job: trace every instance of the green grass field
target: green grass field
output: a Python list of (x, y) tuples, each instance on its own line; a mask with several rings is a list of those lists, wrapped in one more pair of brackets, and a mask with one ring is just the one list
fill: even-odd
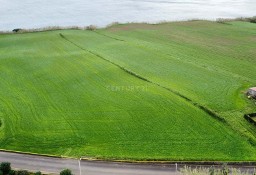
[(0, 34), (0, 118), (1, 122), (0, 133), (0, 148), (4, 149), (38, 153), (70, 156), (74, 157), (87, 156), (110, 159), (159, 160), (203, 160), (256, 161), (256, 128), (242, 117), (244, 113), (256, 112), (255, 104), (247, 99), (244, 94), (248, 87), (256, 86), (256, 24), (245, 22), (230, 22), (226, 24), (204, 21), (191, 21), (189, 22), (177, 22), (154, 25), (142, 24), (124, 24), (94, 31), (72, 30), (64, 30), (18, 34)]

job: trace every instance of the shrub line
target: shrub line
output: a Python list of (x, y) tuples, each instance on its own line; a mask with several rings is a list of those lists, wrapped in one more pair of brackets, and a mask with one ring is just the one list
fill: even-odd
[[(43, 174), (41, 175), (54, 175), (59, 174), (54, 172), (41, 171), (39, 171)], [(28, 169), (22, 169), (23, 170), (30, 172), (30, 173), (35, 172), (38, 170), (34, 170), (30, 169), (32, 170)], [(22, 170), (19, 168), (14, 168), (16, 167), (12, 168), (12, 169), (17, 171)]]

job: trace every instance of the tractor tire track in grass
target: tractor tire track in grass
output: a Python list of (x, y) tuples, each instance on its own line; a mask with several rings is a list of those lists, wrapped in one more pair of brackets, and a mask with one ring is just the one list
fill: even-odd
[(192, 104), (199, 109), (203, 111), (215, 119), (223, 123), (228, 124), (225, 119), (214, 112), (210, 109), (193, 101), (193, 100), (179, 93), (179, 92), (172, 89), (164, 86), (158, 83), (152, 81), (125, 68), (111, 61), (96, 53), (81, 46), (74, 42), (70, 40), (65, 36), (61, 33), (60, 32), (59, 36), (68, 42), (74, 45), (80, 49), (90, 53), (95, 56), (104, 60), (116, 66), (127, 73), (133, 76), (149, 83), (153, 84), (166, 90), (170, 92)]
[(125, 40), (114, 37), (108, 35), (95, 31), (93, 31), (99, 35), (101, 35), (105, 37), (107, 37), (113, 39), (117, 41), (126, 42), (128, 41), (125, 41)]

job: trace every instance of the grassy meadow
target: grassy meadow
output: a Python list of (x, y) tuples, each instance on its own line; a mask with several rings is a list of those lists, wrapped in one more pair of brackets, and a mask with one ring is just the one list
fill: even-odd
[(31, 33), (13, 34), (0, 34), (0, 148), (11, 150), (76, 157), (87, 156), (110, 159), (159, 160), (189, 160), (256, 161), (256, 128), (242, 117), (246, 113), (256, 112), (255, 104), (244, 96), (244, 92), (250, 87), (256, 85), (256, 24), (245, 22), (232, 22), (222, 23), (203, 21), (189, 21), (187, 22), (176, 22), (153, 25), (145, 24), (119, 24), (103, 29), (93, 31), (83, 30), (61, 30)]

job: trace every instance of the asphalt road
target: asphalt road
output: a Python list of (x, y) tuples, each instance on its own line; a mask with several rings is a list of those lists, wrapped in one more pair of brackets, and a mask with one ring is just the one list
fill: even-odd
[[(81, 174), (84, 175), (176, 175), (176, 165), (168, 165), (168, 167), (163, 165), (142, 165), (126, 163), (100, 162), (102, 161), (81, 161)], [(34, 172), (39, 171), (47, 173), (55, 174), (59, 174), (60, 171), (67, 168), (72, 170), (73, 174), (78, 175), (80, 174), (79, 169), (79, 161), (75, 159), (68, 159), (54, 158), (39, 156), (30, 155), (13, 153), (5, 152), (0, 152), (0, 162), (6, 161), (11, 163), (12, 168), (17, 169), (22, 169), (29, 170)]]
[[(181, 175), (176, 169), (176, 164), (143, 164), (121, 163), (110, 162), (96, 161), (81, 161), (81, 174), (84, 175)], [(55, 158), (40, 156), (21, 154), (6, 152), (0, 152), (0, 162), (10, 162), (13, 169), (23, 169), (35, 172), (38, 171), (49, 174), (59, 174), (60, 171), (67, 168), (73, 171), (73, 175), (80, 175), (79, 166), (79, 162), (77, 159)], [(233, 166), (234, 168), (238, 168), (244, 171), (248, 171), (253, 174), (255, 166)], [(203, 167), (200, 165), (187, 165), (188, 166), (193, 168), (198, 167)], [(184, 167), (185, 165), (178, 165), (178, 170)], [(209, 167), (212, 165), (203, 166), (204, 167)]]

